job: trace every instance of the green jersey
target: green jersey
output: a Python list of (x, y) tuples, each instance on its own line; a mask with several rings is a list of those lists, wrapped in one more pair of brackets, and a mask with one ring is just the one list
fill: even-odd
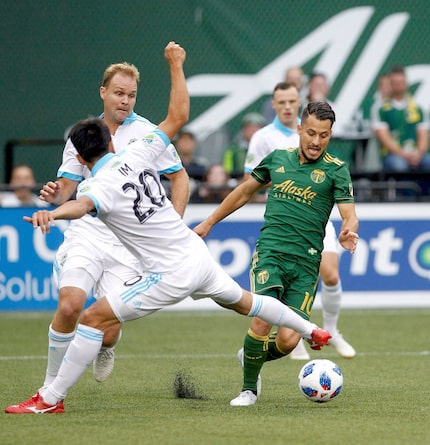
[(272, 183), (269, 191), (261, 234), (256, 245), (257, 251), (271, 252), (297, 256), (319, 264), (323, 247), (323, 241), (325, 234), (325, 228), (335, 202), (340, 203), (354, 203), (351, 177), (348, 168), (344, 162), (326, 152), (315, 162), (299, 164), (298, 148), (276, 149), (263, 159), (259, 165), (252, 171), (252, 176), (260, 183)]
[[(416, 104), (412, 96), (408, 95), (407, 99), (404, 104), (404, 106), (394, 106), (393, 103), (390, 99), (386, 99), (379, 111), (380, 120), (388, 124), (391, 135), (404, 150), (412, 150), (416, 149), (417, 137), (417, 126), (423, 122), (424, 120), (422, 109)], [(389, 151), (384, 147), (382, 147), (382, 154), (386, 155)]]

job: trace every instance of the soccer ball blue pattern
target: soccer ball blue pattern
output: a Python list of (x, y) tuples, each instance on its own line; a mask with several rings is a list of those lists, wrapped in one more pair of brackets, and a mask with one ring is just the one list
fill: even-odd
[(321, 403), (332, 400), (339, 395), (342, 389), (343, 381), (343, 375), (338, 365), (331, 361), (326, 359), (315, 359), (305, 364), (300, 371), (298, 377), (298, 385), (301, 392), (305, 397), (312, 401)]

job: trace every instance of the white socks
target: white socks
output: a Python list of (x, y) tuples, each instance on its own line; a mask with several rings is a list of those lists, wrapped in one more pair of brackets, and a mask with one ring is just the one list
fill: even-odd
[(322, 283), (321, 290), (322, 316), (323, 314), (323, 327), (328, 331), (334, 336), (338, 332), (337, 325), (340, 312), (341, 305), (342, 287), (340, 279), (336, 286), (327, 286)]
[(270, 324), (280, 326), (291, 328), (297, 332), (303, 337), (309, 339), (311, 338), (311, 333), (317, 326), (304, 319), (284, 304), (272, 297), (257, 294), (253, 294), (253, 302), (248, 317), (252, 317), (256, 316)]
[(70, 389), (80, 378), (96, 357), (102, 344), (103, 338), (103, 331), (87, 326), (79, 324), (77, 328), (74, 340), (71, 342), (63, 361), (58, 371), (58, 375), (48, 388), (44, 388), (40, 392), (45, 402), (51, 405), (55, 404), (60, 400), (64, 399)]
[(52, 323), (49, 327), (48, 336), (49, 341), (48, 344), (48, 360), (44, 384), (41, 389), (46, 388), (49, 384), (53, 382), (57, 374), (60, 367), (65, 354), (69, 346), (75, 335), (75, 332), (67, 333), (61, 333), (56, 331), (52, 329)]

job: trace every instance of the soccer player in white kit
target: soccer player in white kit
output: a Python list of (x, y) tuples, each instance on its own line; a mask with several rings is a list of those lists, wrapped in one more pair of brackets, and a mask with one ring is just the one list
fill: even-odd
[[(53, 269), (54, 280), (59, 290), (59, 298), (56, 310), (48, 330), (48, 358), (44, 381), (40, 389), (50, 384), (55, 378), (66, 351), (74, 336), (78, 318), (93, 288), (96, 299), (104, 295), (108, 290), (122, 283), (125, 278), (134, 276), (140, 268), (138, 262), (107, 227), (96, 218), (88, 216), (80, 220), (72, 221), (65, 232), (63, 242), (57, 251)], [(104, 72), (100, 93), (103, 104), (103, 113), (100, 117), (109, 128), (114, 150), (121, 150), (130, 143), (144, 136), (156, 126), (134, 112), (140, 77), (140, 73), (134, 65), (124, 62), (109, 65)], [(77, 151), (69, 138), (64, 148), (62, 163), (58, 170), (56, 182), (50, 181), (44, 185), (40, 193), (41, 203), (46, 202), (58, 205), (68, 200), (75, 193), (78, 183), (91, 175), (88, 168), (79, 163), (76, 157)], [(172, 202), (177, 212), (182, 216), (189, 198), (189, 178), (172, 144), (154, 163), (154, 169), (169, 178)], [(108, 378), (114, 367), (114, 346), (120, 335), (120, 329), (116, 327), (105, 332), (103, 346), (93, 364), (93, 371), (96, 381), (103, 382)], [(19, 404), (21, 409), (34, 405), (40, 395), (38, 390), (34, 395)]]
[[(272, 105), (276, 112), (274, 121), (256, 132), (251, 139), (244, 167), (245, 179), (262, 160), (262, 159), (277, 148), (298, 147), (299, 143), (299, 137), (297, 132), (298, 114), (300, 106), (300, 100), (299, 93), (295, 85), (284, 82), (280, 82), (274, 87)], [(329, 342), (342, 357), (353, 358), (356, 354), (354, 348), (344, 339), (337, 326), (341, 305), (342, 288), (339, 273), (339, 244), (333, 223), (329, 220), (326, 226), (326, 234), (324, 240), (324, 248), (320, 267), (321, 285), (321, 297), (323, 320), (323, 327), (331, 333), (332, 337)], [(290, 358), (300, 360), (306, 360), (310, 358), (302, 340), (290, 354)], [(282, 344), (278, 344), (280, 351), (282, 351)]]
[[(78, 159), (90, 168), (93, 177), (79, 185), (76, 201), (70, 201), (51, 211), (37, 212), (25, 219), (36, 228), (41, 227), (43, 233), (47, 233), (55, 219), (77, 219), (88, 213), (96, 214), (138, 259), (140, 264), (140, 273), (131, 279), (127, 279), (120, 287), (110, 291), (83, 312), (74, 338), (67, 351), (56, 378), (47, 388), (42, 389), (37, 403), (21, 413), (64, 413), (63, 401), (69, 390), (79, 379), (96, 356), (102, 344), (104, 331), (123, 322), (146, 316), (162, 308), (178, 302), (190, 296), (195, 299), (211, 297), (220, 305), (251, 317), (256, 316), (280, 326), (289, 326), (305, 338), (317, 349), (327, 344), (330, 334), (304, 319), (274, 298), (253, 294), (242, 289), (215, 261), (210, 254), (204, 241), (185, 224), (169, 201), (153, 167), (154, 159), (164, 151), (176, 133), (187, 122), (189, 111), (189, 98), (183, 68), (186, 52), (177, 44), (171, 41), (165, 49), (165, 56), (169, 64), (172, 84), (168, 114), (159, 127), (144, 138), (129, 145), (121, 157), (109, 152), (110, 133), (108, 129), (100, 119), (91, 119), (80, 122), (73, 127), (70, 136), (79, 154)], [(13, 405), (5, 410), (9, 413), (14, 413)]]

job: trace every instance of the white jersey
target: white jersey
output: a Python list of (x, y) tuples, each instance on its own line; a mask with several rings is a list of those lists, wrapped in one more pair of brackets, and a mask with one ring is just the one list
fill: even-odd
[(84, 181), (79, 185), (77, 197), (88, 196), (94, 203), (97, 216), (112, 230), (127, 249), (139, 260), (144, 271), (157, 273), (174, 272), (185, 256), (192, 255), (195, 249), (201, 249), (201, 239), (182, 220), (167, 197), (156, 172), (153, 167), (155, 161), (170, 143), (167, 136), (157, 128), (144, 138), (131, 144), (119, 155), (108, 153), (96, 163), (92, 171), (93, 177)]
[(277, 116), (272, 123), (258, 130), (252, 137), (250, 141), (245, 162), (244, 172), (249, 174), (261, 161), (266, 156), (276, 149), (283, 148), (297, 147), (299, 144), (299, 136), (296, 130), (289, 129), (280, 123), (280, 122)]
[[(143, 137), (155, 128), (154, 124), (133, 112), (123, 123), (111, 137), (115, 151), (119, 152), (124, 149), (131, 143)], [(64, 235), (65, 239), (76, 235), (85, 237), (93, 242), (121, 244), (118, 240), (106, 227), (100, 220), (86, 216), (78, 220), (72, 220)], [(58, 171), (57, 177), (62, 177), (79, 182), (91, 176), (91, 174), (88, 169), (80, 164), (76, 158), (77, 152), (69, 138), (64, 149), (62, 163)], [(170, 145), (160, 156), (153, 160), (153, 166), (159, 174), (168, 173), (173, 173), (182, 169), (182, 163), (173, 145)]]

